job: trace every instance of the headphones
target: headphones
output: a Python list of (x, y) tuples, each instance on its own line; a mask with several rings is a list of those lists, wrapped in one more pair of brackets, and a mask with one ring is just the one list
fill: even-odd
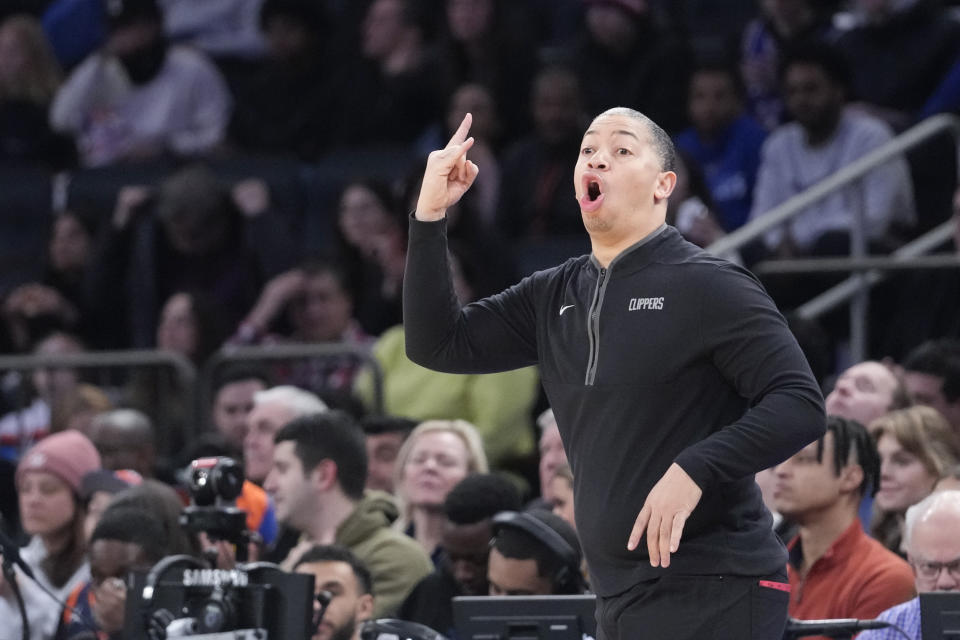
[(495, 515), (492, 520), (494, 538), (490, 544), (494, 544), (497, 536), (503, 528), (508, 527), (525, 532), (544, 545), (557, 557), (562, 561), (562, 565), (551, 578), (554, 585), (562, 593), (581, 593), (583, 585), (583, 579), (580, 570), (581, 554), (559, 533), (550, 526), (528, 512), (504, 511)]

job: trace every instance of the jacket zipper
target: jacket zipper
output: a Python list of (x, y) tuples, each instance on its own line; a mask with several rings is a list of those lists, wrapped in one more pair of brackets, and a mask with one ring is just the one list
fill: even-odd
[(601, 267), (599, 275), (594, 297), (589, 310), (588, 323), (589, 357), (585, 380), (585, 384), (589, 386), (593, 385), (595, 378), (599, 353), (599, 312), (603, 296), (605, 278), (607, 270)]

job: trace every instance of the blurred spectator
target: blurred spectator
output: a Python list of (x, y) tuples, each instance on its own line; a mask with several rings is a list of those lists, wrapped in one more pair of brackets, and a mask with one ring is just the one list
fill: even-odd
[[(796, 121), (775, 130), (764, 144), (751, 215), (755, 219), (792, 197), (833, 175), (847, 165), (893, 138), (892, 131), (882, 121), (847, 107), (849, 78), (845, 63), (836, 52), (823, 45), (791, 51), (784, 62), (782, 80), (787, 107)], [(777, 256), (814, 255), (846, 255), (849, 251), (849, 233), (855, 222), (858, 208), (862, 210), (866, 236), (873, 244), (884, 241), (892, 224), (899, 223), (908, 226), (916, 220), (910, 174), (906, 161), (900, 157), (867, 173), (862, 179), (850, 184), (812, 205), (784, 225), (766, 233), (764, 239), (767, 249)]]
[(691, 64), (691, 55), (684, 43), (662, 28), (655, 21), (650, 2), (643, 0), (583, 0), (585, 8), (585, 33), (573, 52), (572, 60), (582, 87), (583, 104), (589, 113), (599, 113), (614, 106), (628, 106), (642, 112), (660, 125), (669, 133), (676, 133), (687, 123), (683, 109), (685, 86)]
[(366, 334), (376, 336), (401, 321), (401, 294), (406, 255), (407, 215), (401, 213), (396, 198), (388, 186), (375, 180), (357, 180), (348, 184), (341, 193), (338, 204), (337, 217), (338, 238), (346, 261), (354, 278), (353, 287), (358, 293), (355, 314)]
[(100, 455), (103, 468), (110, 471), (126, 469), (134, 471), (144, 478), (151, 478), (156, 475), (155, 428), (148, 416), (134, 409), (117, 409), (97, 415), (90, 425), (90, 439), (96, 447)]
[(868, 426), (878, 418), (890, 411), (910, 407), (910, 399), (905, 386), (893, 371), (878, 361), (864, 361), (850, 367), (842, 373), (835, 383), (834, 388), (825, 398), (826, 413), (856, 421), (863, 425)]
[(718, 214), (720, 226), (728, 233), (745, 224), (749, 216), (762, 146), (766, 133), (759, 124), (744, 113), (744, 86), (737, 70), (723, 63), (704, 63), (694, 71), (690, 81), (687, 105), (691, 126), (676, 137), (676, 146), (691, 156), (701, 168)]
[(159, 0), (164, 16), (164, 29), (171, 41), (190, 45), (215, 58), (237, 57), (242, 58), (257, 57), (263, 54), (264, 42), (258, 26), (259, 13), (264, 0), (205, 0), (201, 3), (194, 0)]
[(853, 93), (866, 107), (896, 130), (901, 130), (912, 124), (946, 78), (960, 55), (960, 22), (950, 16), (937, 0), (855, 0), (852, 4), (858, 23), (854, 28), (840, 35), (837, 45), (850, 67), (852, 79), (851, 86)]
[(246, 479), (261, 485), (273, 465), (274, 436), (286, 424), (298, 417), (325, 412), (328, 408), (317, 396), (307, 391), (290, 386), (278, 386), (255, 393), (253, 397), (254, 406), (247, 415), (247, 424), (243, 447)]
[(551, 480), (559, 468), (565, 465), (569, 466), (559, 430), (552, 409), (546, 409), (537, 419), (537, 424), (540, 429), (540, 434), (538, 447), (540, 456), (539, 465), (540, 493), (542, 500), (551, 507), (555, 497), (552, 490)]
[(369, 416), (362, 419), (361, 424), (364, 431), (368, 463), (368, 473), (365, 487), (369, 490), (378, 490), (393, 494), (395, 489), (396, 461), (404, 442), (418, 423), (408, 418), (387, 416)]
[[(294, 568), (295, 572), (313, 576), (315, 588), (318, 598), (314, 606), (314, 620), (317, 626), (317, 633), (313, 636), (314, 640), (359, 640), (361, 624), (372, 617), (375, 603), (372, 578), (369, 570), (361, 560), (347, 548), (337, 545), (315, 545), (303, 554)], [(321, 592), (326, 592), (332, 596), (324, 608), (322, 618), (316, 619), (320, 601), (319, 596)]]
[(416, 583), (431, 571), (431, 564), (422, 549), (412, 540), (389, 527), (398, 515), (391, 497), (379, 492), (363, 492), (366, 473), (366, 456), (361, 429), (352, 418), (339, 410), (297, 418), (276, 433), (272, 468), (264, 486), (273, 496), (280, 522), (301, 534), (301, 543), (290, 552), (281, 566), (293, 568), (309, 547), (324, 540), (348, 547), (370, 570), (376, 597), (374, 617), (392, 616)]
[(102, 48), (89, 56), (69, 77), (57, 94), (50, 111), (50, 119), (54, 129), (75, 136), (83, 163), (88, 166), (99, 166), (126, 160), (156, 157), (166, 153), (188, 156), (209, 152), (222, 141), (229, 119), (230, 97), (223, 79), (217, 70), (202, 54), (182, 46), (170, 46), (163, 32), (161, 11), (154, 0), (107, 0), (108, 37)]
[[(372, 353), (383, 373), (384, 412), (419, 420), (439, 420), (462, 419), (473, 425), (480, 433), (487, 456), (495, 469), (522, 465), (533, 452), (532, 429), (528, 427), (538, 391), (538, 374), (535, 366), (492, 374), (450, 374), (433, 371), (413, 363), (406, 355), (404, 327), (400, 325), (385, 331), (374, 345)], [(456, 292), (463, 305), (477, 296), (460, 267), (460, 261), (452, 255), (452, 275)], [(357, 377), (355, 391), (368, 407), (372, 407), (373, 398), (372, 375), (365, 371)]]
[(474, 426), (463, 420), (429, 420), (420, 424), (412, 431), (399, 452), (395, 467), (395, 484), (397, 497), (401, 506), (401, 517), (394, 526), (416, 540), (437, 566), (442, 554), (440, 546), (444, 526), (443, 502), (456, 484), (472, 473), (487, 473), (488, 465), (482, 442)]
[[(74, 369), (58, 368), (38, 368), (33, 371), (30, 380), (32, 387), (27, 396), (32, 392), (33, 396), (28, 405), (10, 412), (0, 418), (0, 457), (13, 461), (18, 460), (23, 452), (50, 433), (53, 415), (61, 415), (62, 406), (72, 401), (79, 383), (78, 373)], [(37, 355), (52, 356), (82, 353), (85, 349), (78, 339), (68, 333), (55, 332), (38, 342), (32, 353)]]
[[(256, 393), (263, 391), (271, 386), (270, 381), (265, 371), (257, 367), (239, 365), (220, 369), (214, 380), (211, 391), (213, 397), (210, 417), (214, 432), (204, 434), (200, 439), (200, 447), (207, 445), (212, 447), (211, 452), (241, 460), (244, 440), (247, 432), (247, 418), (254, 406), (254, 397)], [(202, 456), (194, 455), (190, 459)]]
[(771, 131), (783, 123), (785, 118), (783, 100), (780, 88), (779, 75), (781, 60), (784, 50), (792, 48), (799, 42), (814, 40), (827, 40), (831, 34), (831, 15), (818, 0), (758, 0), (759, 16), (746, 25), (742, 37), (740, 49), (741, 70), (745, 85), (748, 111), (766, 130)]
[(479, 596), (488, 594), (487, 567), (491, 540), (493, 536), (492, 519), (498, 512), (519, 510), (520, 497), (515, 486), (507, 479), (496, 475), (477, 473), (466, 477), (448, 493), (443, 505), (445, 523), (442, 537), (443, 559), (435, 571), (419, 582), (401, 606), (397, 616), (401, 619), (424, 624), (452, 638), (456, 637), (453, 622), (452, 599), (457, 596)]
[(15, 350), (23, 351), (41, 335), (55, 328), (75, 332), (91, 345), (98, 345), (103, 341), (85, 290), (85, 281), (93, 256), (93, 246), (96, 233), (96, 221), (91, 215), (75, 210), (59, 213), (53, 218), (41, 277), (38, 281), (25, 283), (12, 290), (5, 300), (4, 313), (12, 345)]
[(960, 461), (960, 438), (941, 415), (930, 407), (916, 406), (891, 412), (870, 423), (870, 430), (876, 440), (881, 464), (880, 484), (874, 500), (874, 516), (870, 529), (873, 536), (890, 550), (904, 556), (902, 542), (904, 517), (906, 510), (932, 492), (938, 480)]
[[(373, 339), (365, 333), (354, 316), (354, 294), (348, 272), (342, 263), (314, 257), (305, 261), (298, 267), (277, 276), (267, 283), (258, 300), (230, 340), (230, 344), (268, 344), (285, 342), (311, 344), (338, 344), (366, 351)], [(348, 391), (364, 360), (350, 352), (293, 361), (279, 367), (274, 376), (277, 380), (319, 393)], [(280, 321), (285, 319), (288, 330), (284, 336), (278, 333)]]
[[(957, 562), (960, 557), (960, 539), (953, 533), (960, 529), (960, 492), (955, 490), (929, 496), (907, 510), (904, 543), (915, 577), (915, 585), (918, 593), (956, 591), (960, 590), (960, 567)], [(857, 636), (858, 640), (922, 640), (919, 597), (881, 612), (876, 619), (895, 625), (886, 629), (865, 631)]]
[(252, 68), (236, 74), (231, 81), (237, 99), (230, 127), (231, 140), (244, 150), (263, 153), (291, 153), (303, 160), (313, 160), (329, 147), (337, 121), (333, 116), (333, 101), (336, 94), (331, 85), (334, 68), (335, 52), (330, 38), (331, 26), (320, 2), (309, 0), (266, 0), (262, 5), (259, 22), (266, 44), (266, 56)]
[(51, 433), (74, 429), (88, 435), (90, 423), (95, 415), (113, 409), (113, 403), (106, 393), (96, 386), (80, 382), (72, 391), (65, 394), (61, 401), (54, 405), (51, 412)]
[(155, 343), (160, 306), (178, 291), (205, 294), (218, 309), (216, 319), (226, 327), (235, 326), (257, 298), (268, 265), (291, 259), (290, 240), (282, 222), (271, 216), (269, 192), (264, 182), (254, 179), (241, 182), (228, 189), (207, 167), (191, 164), (166, 178), (157, 190), (137, 185), (120, 188), (110, 225), (106, 223), (91, 272), (91, 303), (98, 311), (97, 321), (112, 329), (119, 346), (149, 347)]
[(904, 382), (914, 404), (925, 405), (936, 409), (950, 424), (955, 433), (960, 437), (960, 340), (952, 339), (940, 339), (925, 342), (911, 351), (902, 363)]
[(579, 209), (569, 177), (572, 172), (583, 131), (583, 117), (581, 83), (573, 72), (561, 67), (549, 67), (539, 72), (533, 82), (531, 100), (534, 132), (505, 149), (501, 172), (510, 178), (503, 181), (497, 215), (497, 227), (509, 238), (540, 238), (547, 236), (582, 234), (583, 228)]
[[(181, 378), (179, 371), (172, 366), (137, 367), (132, 373), (123, 393), (123, 403), (150, 416), (155, 423), (162, 426), (155, 444), (163, 454), (168, 455), (180, 451), (186, 442), (196, 437), (200, 425), (194, 424), (194, 407), (190, 401), (189, 381)], [(220, 320), (223, 312), (207, 294), (176, 292), (162, 306), (156, 330), (155, 349), (183, 357), (199, 371), (228, 334)]]
[(865, 492), (878, 485), (879, 461), (875, 445), (864, 427), (856, 422), (829, 415), (826, 435), (775, 467), (776, 483), (774, 502), (778, 511), (798, 524), (799, 533), (788, 545), (789, 558), (788, 571), (791, 586), (789, 616), (802, 619), (853, 618), (869, 619), (885, 609), (905, 601), (914, 595), (913, 577), (908, 564), (875, 540), (866, 535), (857, 516), (858, 507)]
[[(450, 98), (442, 128), (438, 124), (419, 145), (422, 155), (426, 156), (430, 151), (444, 147), (467, 113), (472, 114), (471, 136), (475, 140), (470, 152), (473, 160), (482, 169), (473, 186), (455, 206), (460, 210), (465, 206), (473, 216), (470, 226), (490, 232), (493, 226), (500, 192), (501, 174), (498, 153), (502, 130), (502, 121), (497, 113), (497, 104), (491, 91), (487, 86), (477, 83), (466, 83), (458, 86)], [(416, 177), (417, 189), (408, 186), (409, 197), (404, 202), (415, 201), (419, 191), (419, 179), (423, 173), (423, 165), (413, 168), (410, 175)], [(449, 219), (448, 209), (448, 227), (453, 223)]]
[[(490, 543), (490, 554), (488, 565), (489, 596), (563, 595), (583, 593), (584, 585), (581, 573), (582, 551), (575, 531), (565, 520), (548, 511), (535, 509), (524, 512), (502, 512), (494, 518), (494, 537)], [(553, 530), (551, 536), (545, 529)]]
[(127, 574), (132, 571), (147, 572), (168, 553), (166, 540), (159, 520), (147, 511), (127, 508), (107, 510), (90, 537), (89, 557), (91, 578), (74, 589), (65, 602), (55, 640), (82, 640), (90, 637), (89, 621), (93, 621), (97, 636), (114, 637), (123, 630), (127, 589), (126, 584)]
[[(529, 90), (536, 66), (536, 42), (532, 40), (528, 3), (518, 3), (507, 0), (445, 0), (445, 27), (439, 51), (448, 73), (450, 86), (461, 86), (468, 82), (488, 87), (507, 137), (519, 136), (529, 128)], [(451, 135), (462, 119), (462, 115), (450, 129)]]
[(552, 503), (552, 510), (554, 514), (560, 516), (576, 530), (575, 513), (573, 494), (574, 478), (569, 465), (562, 465), (556, 469), (550, 481), (550, 492), (553, 496)]
[(33, 17), (21, 14), (11, 16), (0, 22), (0, 167), (37, 164), (60, 168), (71, 166), (76, 162), (76, 152), (69, 138), (52, 133), (47, 117), (48, 109), (61, 82), (61, 72), (38, 21)]
[[(677, 176), (675, 187), (668, 201), (667, 222), (675, 226), (685, 239), (704, 248), (726, 235), (726, 231), (721, 224), (712, 195), (708, 188), (701, 168), (697, 162), (685, 152), (678, 150), (674, 170)], [(734, 261), (740, 261), (738, 256)]]
[(369, 6), (360, 33), (361, 57), (342, 68), (334, 90), (339, 98), (341, 110), (336, 131), (338, 143), (349, 147), (411, 145), (435, 121), (442, 116), (446, 88), (440, 63), (435, 53), (428, 45), (427, 12), (421, 3), (411, 0), (374, 0)]
[[(85, 516), (79, 492), (83, 475), (100, 467), (98, 452), (86, 437), (74, 430), (49, 436), (27, 452), (17, 467), (16, 486), (24, 532), (31, 536), (30, 543), (19, 552), (41, 585), (63, 602), (74, 588), (90, 578), (89, 564), (86, 559), (86, 543), (83, 527)], [(44, 593), (40, 599), (25, 593), (25, 599), (46, 611), (34, 632), (38, 638), (51, 638), (57, 625), (57, 608)], [(16, 631), (20, 621), (19, 615), (12, 613), (4, 617), (4, 631)], [(22, 577), (18, 581), (24, 591), (35, 592), (37, 587)], [(11, 594), (3, 597), (16, 611), (16, 607)]]
[(89, 547), (90, 538), (101, 517), (115, 495), (127, 488), (141, 484), (144, 479), (136, 472), (128, 469), (115, 471), (113, 470), (99, 469), (85, 474), (81, 482), (80, 495), (84, 505), (85, 516), (84, 527), (84, 534)]
[(184, 502), (173, 487), (156, 480), (144, 479), (141, 483), (120, 491), (110, 502), (108, 508), (137, 508), (150, 512), (160, 520), (163, 528), (164, 536), (169, 542), (169, 554), (179, 554), (198, 555), (200, 547), (194, 535), (181, 526), (180, 519), (184, 505)]

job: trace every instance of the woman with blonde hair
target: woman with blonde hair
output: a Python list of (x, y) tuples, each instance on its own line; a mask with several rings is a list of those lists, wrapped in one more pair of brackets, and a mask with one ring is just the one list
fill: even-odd
[(918, 406), (892, 411), (873, 421), (868, 427), (876, 441), (881, 463), (880, 485), (874, 499), (874, 515), (871, 524), (871, 534), (889, 549), (902, 555), (901, 544), (906, 510), (930, 494), (938, 481), (949, 469), (960, 462), (960, 438), (945, 419), (934, 408)]
[(481, 437), (473, 425), (463, 420), (430, 420), (421, 423), (413, 430), (399, 451), (395, 468), (397, 496), (401, 503), (401, 517), (396, 526), (418, 542), (437, 564), (445, 519), (442, 507), (447, 495), (454, 486), (468, 475), (488, 472), (488, 464)]
[(15, 14), (0, 22), (0, 151), (0, 162), (47, 161), (59, 165), (65, 165), (75, 161), (75, 151), (70, 140), (51, 131), (48, 121), (48, 110), (62, 81), (62, 73), (40, 24), (34, 17), (24, 14)]

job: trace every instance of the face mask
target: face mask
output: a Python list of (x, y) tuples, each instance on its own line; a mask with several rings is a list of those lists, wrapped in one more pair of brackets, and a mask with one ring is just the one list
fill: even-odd
[(142, 50), (136, 51), (118, 57), (132, 83), (136, 85), (143, 85), (154, 79), (162, 68), (166, 55), (167, 44), (163, 38), (159, 38), (155, 43)]

